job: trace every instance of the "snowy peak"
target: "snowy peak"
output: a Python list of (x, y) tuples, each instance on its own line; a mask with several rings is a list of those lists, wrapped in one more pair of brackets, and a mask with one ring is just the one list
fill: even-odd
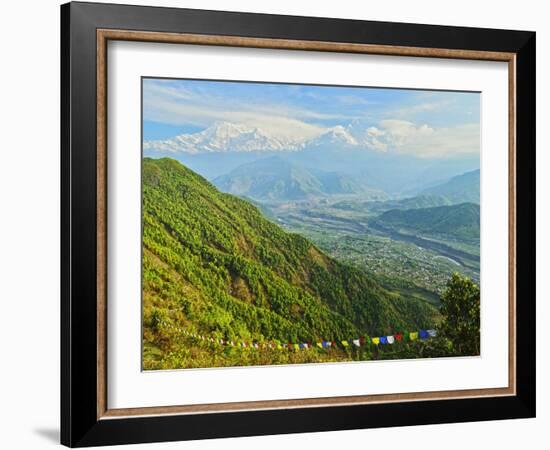
[(290, 152), (302, 150), (308, 148), (339, 148), (360, 147), (371, 148), (377, 150), (385, 150), (385, 147), (378, 143), (378, 135), (371, 136), (370, 128), (367, 130), (351, 124), (346, 127), (339, 125), (328, 128), (308, 140), (294, 139), (274, 135), (261, 128), (230, 122), (216, 122), (209, 127), (199, 132), (187, 134), (182, 134), (170, 139), (144, 142), (144, 150), (162, 153), (185, 153), (190, 154), (224, 152)]
[(289, 151), (301, 149), (301, 144), (297, 141), (275, 137), (261, 129), (244, 125), (227, 122), (217, 122), (201, 132), (189, 134), (182, 134), (171, 139), (156, 141), (148, 141), (144, 143), (144, 149), (162, 152), (179, 153), (179, 152), (188, 153), (227, 152), (233, 151), (238, 152), (256, 152)]
[(354, 146), (359, 145), (357, 141), (349, 131), (341, 125), (338, 125), (330, 128), (312, 141), (311, 144), (315, 146), (334, 145), (345, 145)]

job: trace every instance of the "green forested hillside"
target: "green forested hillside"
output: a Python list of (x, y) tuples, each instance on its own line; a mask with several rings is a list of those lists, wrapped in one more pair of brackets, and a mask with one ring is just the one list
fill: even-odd
[(379, 216), (376, 222), (384, 226), (416, 233), (425, 234), (435, 234), (444, 235), (459, 239), (474, 240), (479, 239), (480, 233), (480, 209), (478, 204), (470, 203), (464, 203), (456, 205), (442, 206), (427, 208), (400, 210), (395, 209), (386, 212)]
[(180, 328), (224, 339), (257, 341), (308, 342), (320, 339), (343, 339), (355, 336), (384, 334), (432, 326), (437, 312), (429, 304), (388, 292), (372, 277), (359, 270), (342, 264), (328, 257), (302, 236), (286, 232), (265, 218), (255, 206), (234, 196), (222, 193), (200, 176), (171, 159), (154, 160), (146, 158), (143, 163), (143, 313), (144, 365), (145, 369), (280, 363), (348, 359), (353, 356), (342, 351), (278, 352), (269, 351), (252, 353), (238, 348), (211, 349), (188, 341), (174, 330)]
[(365, 205), (366, 209), (370, 212), (379, 214), (392, 209), (411, 209), (426, 208), (451, 204), (451, 201), (442, 196), (427, 194), (429, 195), (422, 195), (395, 200), (379, 201), (374, 201), (366, 202)]

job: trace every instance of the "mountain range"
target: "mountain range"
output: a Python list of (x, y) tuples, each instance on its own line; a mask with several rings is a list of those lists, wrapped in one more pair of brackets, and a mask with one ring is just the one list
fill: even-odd
[(453, 177), (444, 183), (425, 189), (420, 192), (420, 195), (431, 196), (438, 196), (451, 203), (470, 202), (480, 204), (480, 170), (475, 170)]
[(257, 200), (270, 201), (289, 201), (304, 200), (309, 198), (336, 195), (361, 194), (368, 198), (384, 198), (385, 196), (382, 192), (371, 189), (361, 184), (351, 176), (336, 172), (327, 172), (319, 170), (308, 169), (288, 161), (278, 156), (273, 156), (244, 164), (226, 174), (214, 179), (213, 183), (223, 191)]
[(287, 138), (276, 136), (260, 128), (229, 122), (215, 122), (213, 125), (199, 132), (179, 135), (169, 139), (144, 141), (144, 151), (154, 151), (162, 153), (186, 153), (191, 154), (221, 152), (259, 152), (298, 151), (308, 147), (319, 147), (328, 145), (332, 146), (336, 145), (357, 146), (362, 143), (353, 136), (348, 129), (342, 126), (335, 126), (309, 139)]
[(169, 139), (144, 141), (143, 146), (144, 156), (174, 158), (193, 170), (211, 180), (226, 174), (242, 165), (273, 156), (277, 156), (308, 171), (333, 172), (351, 177), (360, 184), (383, 191), (392, 196), (414, 196), (423, 190), (446, 181), (451, 177), (470, 171), (479, 169), (479, 154), (468, 154), (447, 158), (442, 157), (429, 159), (376, 147), (376, 138), (369, 130), (353, 124), (346, 126), (337, 125), (307, 139), (275, 136), (261, 129), (228, 122), (217, 122), (204, 130), (195, 133), (181, 134)]
[[(337, 339), (366, 334), (378, 335), (433, 325), (436, 310), (426, 302), (385, 290), (374, 276), (334, 260), (302, 236), (286, 232), (263, 216), (259, 209), (241, 198), (220, 192), (213, 184), (174, 160), (144, 158), (143, 165), (143, 289), (144, 357), (147, 367), (160, 367), (154, 362), (166, 358), (175, 358), (176, 352), (189, 350), (173, 347), (174, 343), (165, 337), (162, 327), (168, 324), (225, 339), (262, 341), (275, 339), (284, 342), (308, 342), (320, 339)], [(179, 354), (177, 363), (170, 362), (169, 367), (231, 365), (230, 354), (206, 352)]]

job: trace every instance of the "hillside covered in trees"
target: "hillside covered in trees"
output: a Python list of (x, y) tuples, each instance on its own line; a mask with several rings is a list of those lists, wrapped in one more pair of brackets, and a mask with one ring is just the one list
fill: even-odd
[(237, 347), (213, 347), (193, 341), (176, 330), (181, 330), (227, 340), (298, 342), (313, 342), (324, 339), (336, 340), (365, 335), (381, 335), (422, 328), (432, 328), (439, 318), (439, 312), (429, 303), (384, 289), (373, 276), (331, 258), (302, 236), (287, 232), (265, 218), (259, 210), (249, 202), (219, 191), (206, 180), (174, 160), (144, 158), (143, 163), (143, 368), (162, 369), (365, 359), (373, 356), (362, 351), (346, 351), (339, 349), (303, 352), (258, 351), (252, 352)]
[(480, 235), (480, 209), (479, 204), (471, 203), (463, 203), (456, 205), (440, 206), (424, 208), (408, 209), (393, 209), (386, 212), (379, 216), (376, 221), (384, 226), (413, 233), (417, 233), (437, 235), (442, 235), (467, 241), (472, 240), (479, 241)]

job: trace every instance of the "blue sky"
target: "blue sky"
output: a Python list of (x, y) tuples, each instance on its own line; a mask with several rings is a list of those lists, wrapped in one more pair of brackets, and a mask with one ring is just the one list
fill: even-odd
[[(413, 153), (424, 145), (437, 145), (452, 140), (456, 141), (449, 149), (461, 149), (461, 139), (470, 152), (479, 151), (479, 141), (476, 148), (472, 148), (479, 139), (480, 105), (480, 93), (328, 86), (319, 86), (263, 83), (160, 79), (143, 79), (143, 129), (145, 141), (171, 138), (179, 134), (198, 132), (218, 121), (226, 121), (258, 127), (272, 134), (294, 139), (309, 139), (336, 125), (370, 128), (394, 137), (389, 142), (396, 148)], [(395, 139), (405, 134), (406, 140)], [(418, 130), (431, 131), (419, 133)]]

